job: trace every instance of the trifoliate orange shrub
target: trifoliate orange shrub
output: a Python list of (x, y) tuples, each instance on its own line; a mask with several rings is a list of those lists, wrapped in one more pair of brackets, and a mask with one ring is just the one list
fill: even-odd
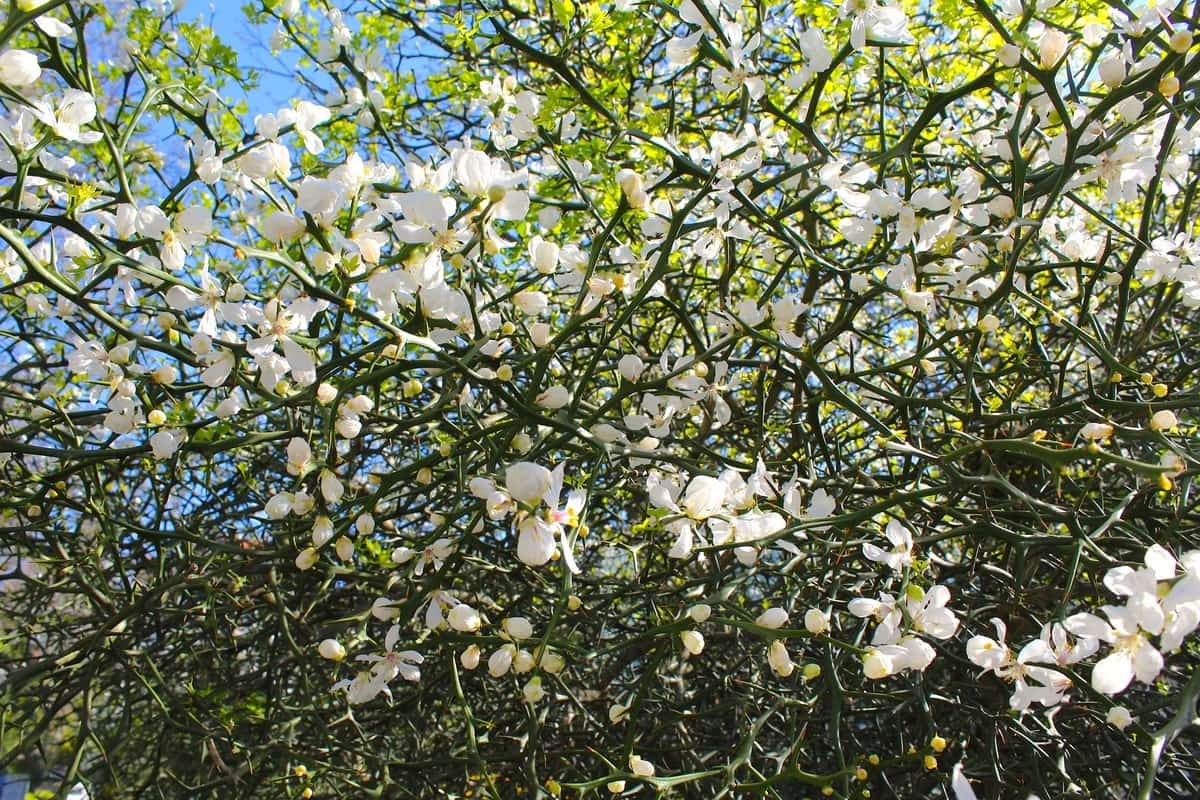
[(1200, 289), (1196, 3), (914, 2), (439, 2), (258, 0), (199, 9), (167, 0), (9, 2), (0, 35), (0, 772), (50, 772), (103, 798), (495, 797), (1195, 798), (1200, 657), (1200, 512), (1196, 490)]

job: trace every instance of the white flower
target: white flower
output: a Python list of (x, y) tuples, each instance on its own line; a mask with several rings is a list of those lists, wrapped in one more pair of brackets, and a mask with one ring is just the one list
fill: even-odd
[(295, 205), (296, 211), (308, 213), (321, 223), (329, 222), (338, 211), (344, 200), (344, 187), (338, 182), (331, 179), (306, 176), (298, 187)]
[(898, 670), (894, 662), (897, 651), (902, 650), (894, 645), (890, 645), (888, 650), (873, 648), (869, 650), (863, 660), (863, 672), (865, 677), (874, 680), (878, 680), (889, 676)]
[(951, 785), (952, 790), (955, 796), (955, 800), (978, 800), (977, 796), (964, 774), (962, 762), (956, 764), (952, 772)]
[(297, 105), (294, 112), (285, 110), (279, 116), (286, 121), (291, 121), (305, 148), (311, 154), (316, 155), (321, 153), (324, 149), (323, 141), (311, 130), (316, 126), (328, 121), (332, 117), (329, 109), (302, 99)]
[(682, 506), (685, 513), (694, 520), (704, 520), (722, 512), (726, 497), (727, 487), (725, 483), (716, 478), (701, 475), (691, 479), (684, 496)]
[(311, 534), (312, 538), (313, 547), (318, 549), (323, 546), (331, 540), (335, 532), (332, 520), (328, 516), (321, 515), (315, 519)]
[(184, 441), (185, 434), (182, 430), (164, 429), (151, 436), (149, 442), (155, 459), (164, 460), (174, 455)]
[(519, 560), (523, 563), (530, 566), (542, 566), (551, 560), (557, 548), (553, 529), (541, 519), (531, 516), (522, 521), (519, 525), (517, 555)]
[(913, 587), (910, 587), (910, 593), (907, 599), (907, 608), (913, 630), (940, 639), (951, 639), (957, 630), (959, 623), (953, 612), (945, 607), (951, 596), (950, 589), (941, 585), (933, 585), (919, 600), (914, 598), (911, 593)]
[[(824, 488), (819, 488), (814, 491), (806, 511), (806, 515), (811, 518), (820, 518), (830, 516), (836, 508), (836, 501)], [(824, 528), (814, 528), (818, 533)]]
[(560, 258), (560, 249), (558, 245), (535, 235), (531, 238), (528, 247), (530, 262), (539, 273), (546, 275), (552, 274), (557, 270)]
[(345, 489), (344, 485), (335, 472), (328, 469), (322, 469), (319, 474), (319, 486), (321, 493), (327, 504), (333, 505), (340, 501), (344, 493)]
[[(306, 332), (311, 320), (330, 306), (328, 301), (301, 297), (286, 305), (274, 298), (268, 301), (262, 311), (253, 314), (257, 321), (260, 337), (246, 342), (246, 349), (256, 360), (260, 368), (262, 383), (269, 391), (273, 390), (280, 379), (290, 372), (299, 385), (309, 385), (316, 383), (317, 375), (316, 363), (312, 355), (290, 336), (295, 332)], [(280, 360), (275, 353), (276, 344), (282, 349), (284, 357)]]
[(456, 151), (454, 158), (454, 173), (460, 187), (469, 195), (487, 200), (491, 204), (491, 215), (501, 220), (519, 220), (525, 217), (529, 209), (529, 199), (528, 192), (514, 188), (527, 181), (529, 175), (523, 170), (514, 174), (498, 159), (489, 158), (484, 152), (470, 149)]
[(993, 617), (992, 622), (998, 632), (999, 640), (980, 635), (974, 636), (969, 639), (966, 646), (966, 651), (969, 659), (976, 665), (1000, 675), (1002, 669), (1012, 663), (1013, 659), (1011, 651), (1005, 643), (1006, 627), (1002, 620)]
[(885, 564), (895, 572), (900, 573), (904, 568), (912, 563), (913, 538), (911, 532), (895, 518), (888, 523), (884, 533), (892, 545), (892, 551), (885, 551), (872, 543), (863, 543), (862, 548), (865, 557), (872, 561)]
[(1118, 52), (1108, 56), (1100, 61), (1098, 65), (1098, 74), (1102, 82), (1111, 90), (1117, 89), (1126, 79), (1126, 63), (1123, 53)]
[(381, 621), (389, 621), (398, 616), (399, 611), (392, 600), (386, 597), (379, 597), (373, 603), (371, 609), (372, 616)]
[(386, 685), (397, 676), (407, 681), (414, 682), (420, 680), (420, 672), (417, 666), (423, 662), (423, 657), (414, 650), (396, 651), (395, 647), (399, 639), (400, 631), (399, 625), (392, 625), (385, 638), (385, 652), (384, 656), (366, 655), (359, 655), (356, 660), (374, 663), (370, 671), (374, 680), (379, 686), (380, 691), (387, 691)]
[(523, 674), (532, 670), (536, 665), (536, 661), (532, 653), (524, 649), (518, 649), (513, 660), (513, 671), (518, 674)]
[(1134, 614), (1127, 608), (1106, 606), (1102, 608), (1108, 616), (1111, 626), (1092, 616), (1092, 620), (1099, 623), (1100, 638), (1114, 646), (1112, 652), (1095, 665), (1092, 672), (1092, 687), (1103, 694), (1114, 695), (1123, 691), (1135, 677), (1143, 683), (1153, 683), (1163, 668), (1163, 656), (1150, 642), (1146, 632), (1140, 630)]
[(9, 49), (0, 54), (0, 82), (16, 88), (21, 88), (32, 84), (37, 81), (41, 74), (41, 69), (36, 55), (29, 51), (18, 49)]
[(42, 122), (53, 129), (57, 135), (67, 140), (90, 145), (103, 137), (99, 131), (83, 133), (82, 127), (92, 122), (98, 113), (95, 100), (89, 93), (74, 89), (66, 89), (52, 110), (46, 100), (40, 100), (32, 105), (32, 113)]
[(673, 38), (666, 44), (666, 53), (669, 64), (673, 67), (685, 66), (695, 60), (699, 52), (699, 43), (704, 31), (697, 31), (691, 35), (681, 38)]
[(533, 290), (524, 290), (515, 294), (512, 299), (514, 305), (527, 315), (535, 316), (546, 312), (549, 306), (549, 301), (548, 297), (544, 292)]
[(357, 437), (361, 431), (362, 427), (362, 423), (359, 419), (350, 417), (340, 417), (335, 423), (335, 429), (338, 435), (345, 439), (353, 439)]
[(301, 571), (305, 571), (315, 566), (319, 559), (319, 555), (315, 548), (309, 547), (300, 551), (295, 560), (296, 567)]
[(505, 473), (505, 487), (509, 496), (518, 502), (529, 504), (535, 503), (543, 497), (550, 488), (552, 477), (551, 470), (531, 462), (518, 462), (507, 467)]

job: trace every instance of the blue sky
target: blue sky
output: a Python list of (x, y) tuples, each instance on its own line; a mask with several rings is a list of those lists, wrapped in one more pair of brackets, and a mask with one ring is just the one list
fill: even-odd
[(271, 112), (285, 106), (297, 92), (294, 70), (289, 62), (294, 53), (286, 51), (277, 55), (271, 53), (269, 42), (274, 29), (270, 24), (257, 25), (250, 22), (242, 10), (240, 0), (190, 0), (178, 14), (182, 21), (201, 22), (212, 27), (223, 42), (237, 51), (242, 66), (258, 70), (260, 74), (260, 86), (248, 94), (230, 89), (229, 99), (246, 96), (253, 113)]

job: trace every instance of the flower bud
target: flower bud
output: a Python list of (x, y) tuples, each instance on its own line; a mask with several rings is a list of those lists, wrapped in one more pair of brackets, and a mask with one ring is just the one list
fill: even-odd
[(340, 661), (346, 657), (346, 649), (336, 640), (331, 638), (327, 638), (320, 642), (318, 649), (319, 653), (323, 658), (334, 661)]
[(711, 607), (706, 604), (697, 604), (688, 609), (688, 616), (696, 623), (701, 624), (705, 622), (710, 618), (712, 611)]
[(532, 705), (535, 704), (544, 698), (545, 694), (540, 677), (535, 676), (526, 683), (523, 689), (523, 696), (526, 702)]
[(639, 357), (633, 354), (626, 354), (618, 361), (618, 370), (621, 376), (627, 381), (634, 382), (638, 379), (645, 369), (645, 364)]
[(773, 607), (768, 609), (758, 616), (756, 620), (756, 624), (762, 627), (773, 629), (778, 629), (787, 623), (788, 619), (788, 614), (784, 609), (777, 607)]
[(511, 667), (515, 650), (515, 646), (511, 645), (506, 645), (495, 651), (488, 659), (488, 669), (491, 676), (497, 678), (501, 677), (507, 673)]
[(778, 639), (771, 642), (768, 651), (768, 663), (773, 671), (780, 677), (785, 678), (789, 677), (795, 670), (795, 665), (790, 656), (783, 641)]
[(529, 504), (535, 503), (542, 498), (550, 487), (551, 473), (548, 469), (532, 462), (518, 462), (507, 467), (505, 473), (505, 486), (510, 496), (516, 501)]
[(511, 639), (520, 640), (531, 638), (533, 635), (533, 629), (532, 625), (526, 617), (510, 617), (503, 620), (501, 624), (502, 629)]
[(481, 619), (477, 611), (469, 605), (463, 603), (452, 608), (447, 616), (447, 621), (451, 628), (460, 632), (474, 632), (480, 629)]
[(41, 69), (36, 55), (29, 51), (18, 49), (11, 49), (0, 53), (0, 81), (15, 88), (21, 88), (32, 84), (37, 81), (41, 74)]
[(480, 648), (476, 645), (472, 644), (463, 651), (460, 656), (460, 662), (464, 669), (469, 670), (473, 670), (477, 668), (480, 662), (481, 656)]
[(1152, 430), (1158, 432), (1174, 429), (1178, 426), (1178, 421), (1176, 415), (1170, 409), (1164, 409), (1152, 414), (1149, 425)]
[(819, 609), (811, 608), (806, 611), (804, 619), (804, 624), (807, 631), (814, 635), (819, 635), (828, 631), (829, 627), (829, 617)]
[(1101, 80), (1110, 90), (1115, 90), (1124, 82), (1126, 75), (1126, 64), (1122, 54), (1116, 53), (1105, 58), (1098, 64), (1098, 73)]
[(357, 437), (361, 431), (362, 423), (356, 419), (344, 417), (340, 417), (335, 424), (335, 429), (340, 437), (347, 439), (353, 439)]
[(1118, 705), (1113, 707), (1107, 712), (1106, 721), (1115, 727), (1119, 730), (1123, 730), (1131, 724), (1132, 724), (1133, 718), (1129, 710), (1125, 706)]
[(536, 661), (532, 653), (526, 650), (522, 649), (517, 651), (513, 658), (513, 670), (518, 674), (523, 674), (532, 670), (536, 665)]
[(1042, 37), (1039, 43), (1039, 62), (1042, 69), (1049, 70), (1055, 67), (1066, 52), (1068, 44), (1068, 38), (1063, 32), (1056, 29), (1048, 29)]
[(372, 603), (371, 613), (374, 618), (380, 621), (390, 621), (399, 615), (399, 609), (394, 606), (392, 601), (386, 597), (379, 597)]
[(558, 245), (543, 239), (539, 236), (535, 236), (530, 239), (529, 248), (530, 262), (540, 274), (552, 274), (557, 270), (560, 256), (560, 249)]
[(653, 777), (655, 773), (655, 769), (652, 763), (641, 758), (635, 754), (631, 754), (629, 758), (629, 766), (630, 772), (639, 777)]
[(570, 402), (571, 398), (570, 392), (565, 386), (559, 385), (554, 385), (538, 395), (534, 402), (540, 407), (551, 410), (555, 410), (564, 407)]
[(543, 347), (551, 340), (551, 329), (548, 323), (542, 322), (535, 322), (529, 326), (529, 332), (532, 343), (537, 347)]
[(317, 551), (310, 547), (300, 551), (295, 560), (295, 564), (298, 569), (302, 571), (306, 571), (315, 565), (319, 559)]
[(316, 397), (319, 403), (324, 406), (332, 403), (337, 398), (337, 390), (333, 385), (323, 381), (317, 388), (316, 393)]
[(313, 547), (318, 549), (331, 540), (334, 534), (334, 527), (332, 521), (328, 516), (320, 515), (314, 520), (314, 524), (312, 530), (312, 541)]
[(703, 651), (705, 643), (702, 634), (694, 630), (681, 631), (680, 637), (684, 647), (691, 655), (698, 655)]

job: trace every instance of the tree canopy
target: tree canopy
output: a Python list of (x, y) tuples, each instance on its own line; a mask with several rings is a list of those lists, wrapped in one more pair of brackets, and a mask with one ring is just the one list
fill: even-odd
[[(1193, 798), (1199, 793), (1200, 451), (1200, 237), (1196, 211), (1200, 2), (868, 0), (817, 2), (602, 0), (265, 0), (198, 10), (170, 0), (8, 0), (0, 43), (0, 768), (84, 781), (94, 798), (488, 797)], [(270, 47), (246, 52), (226, 32), (236, 12)]]

